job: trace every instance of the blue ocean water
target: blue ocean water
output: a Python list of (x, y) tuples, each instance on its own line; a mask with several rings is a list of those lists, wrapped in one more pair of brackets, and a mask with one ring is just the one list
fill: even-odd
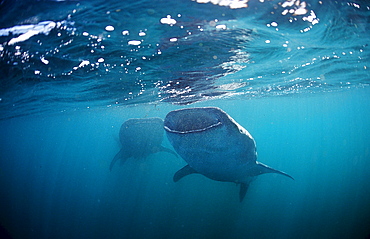
[[(12, 238), (370, 238), (370, 169), (370, 107), (369, 36), (370, 4), (366, 1), (200, 1), (183, 0), (177, 1), (14, 1), (2, 0), (0, 4), (0, 212), (1, 236), (7, 235)], [(139, 160), (131, 159), (109, 171), (110, 162), (119, 150), (118, 135), (121, 124), (129, 118), (165, 117), (170, 110), (202, 106), (219, 106), (251, 133), (256, 140), (259, 161), (290, 174), (295, 180), (272, 174), (260, 175), (251, 185), (243, 202), (239, 202), (239, 188), (235, 184), (213, 181), (201, 175), (190, 175), (175, 183), (172, 179), (174, 173), (187, 163), (183, 160), (165, 152), (159, 152)], [(171, 148), (169, 141), (164, 137), (163, 146)]]

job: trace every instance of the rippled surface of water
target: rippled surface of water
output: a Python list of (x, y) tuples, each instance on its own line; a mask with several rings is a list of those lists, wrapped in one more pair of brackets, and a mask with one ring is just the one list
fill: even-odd
[(95, 0), (91, 1), (39, 1), (31, 3), (20, 1), (2, 1), (1, 8), (4, 13), (0, 18), (0, 69), (1, 73), (0, 104), (1, 118), (5, 118), (38, 113), (120, 106), (129, 104), (148, 103), (163, 101), (175, 104), (187, 104), (221, 97), (250, 98), (312, 92), (324, 93), (354, 87), (365, 87), (369, 85), (369, 6), (366, 2), (306, 1), (244, 1), (232, 4), (226, 1), (216, 4), (191, 1), (138, 1), (132, 2)]

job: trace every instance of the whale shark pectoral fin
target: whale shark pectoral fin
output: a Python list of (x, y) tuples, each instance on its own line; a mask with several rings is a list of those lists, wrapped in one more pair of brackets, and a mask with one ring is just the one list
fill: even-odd
[(240, 185), (240, 189), (239, 196), (240, 202), (242, 202), (244, 198), (249, 187), (249, 183), (241, 183)]
[(115, 163), (120, 159), (122, 160), (121, 163), (122, 165), (125, 162), (128, 157), (124, 154), (124, 152), (123, 147), (115, 156), (111, 162), (110, 165), (110, 171), (112, 171), (112, 169)]
[(163, 146), (160, 146), (159, 150), (157, 151), (162, 152), (167, 152), (172, 154), (178, 158), (178, 155), (172, 150)]
[(174, 174), (173, 181), (176, 182), (180, 180), (182, 178), (190, 174), (197, 173), (195, 170), (188, 165), (185, 166), (179, 170)]
[(255, 171), (252, 173), (256, 175), (253, 176), (255, 176), (266, 173), (275, 173), (283, 175), (290, 178), (294, 180), (294, 178), (286, 173), (272, 168), (268, 166), (261, 163), (257, 162), (255, 167), (253, 171)]

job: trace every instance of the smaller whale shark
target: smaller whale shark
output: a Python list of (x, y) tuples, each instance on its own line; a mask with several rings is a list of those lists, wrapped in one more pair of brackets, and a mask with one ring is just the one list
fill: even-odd
[(241, 185), (239, 196), (241, 202), (244, 198), (250, 183), (256, 176), (266, 173), (277, 173), (293, 179), (290, 175), (272, 168), (257, 161), (256, 144), (251, 134), (226, 113), (220, 109), (215, 107), (206, 107), (202, 108), (190, 108), (177, 110), (169, 112), (164, 121), (164, 126), (168, 138), (175, 150), (188, 164), (174, 174), (173, 180), (176, 182), (189, 174), (198, 173), (216, 181), (233, 182)]
[(163, 138), (164, 131), (163, 126), (163, 120), (160, 118), (135, 118), (127, 120), (123, 123), (120, 129), (119, 135), (119, 139), (122, 146), (121, 150), (117, 153), (111, 162), (110, 167), (111, 171), (116, 162), (120, 159), (122, 164), (130, 157), (137, 159), (145, 158), (149, 155), (155, 153), (163, 151), (173, 154), (177, 157), (177, 154), (173, 151), (161, 145)]

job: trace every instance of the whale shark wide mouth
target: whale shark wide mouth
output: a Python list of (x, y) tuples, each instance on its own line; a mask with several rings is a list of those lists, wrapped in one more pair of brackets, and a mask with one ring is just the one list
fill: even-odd
[(173, 111), (168, 114), (165, 120), (164, 125), (165, 130), (172, 133), (184, 134), (191, 133), (202, 132), (218, 126), (222, 125), (222, 123), (215, 115), (207, 113), (197, 108), (188, 109)]

